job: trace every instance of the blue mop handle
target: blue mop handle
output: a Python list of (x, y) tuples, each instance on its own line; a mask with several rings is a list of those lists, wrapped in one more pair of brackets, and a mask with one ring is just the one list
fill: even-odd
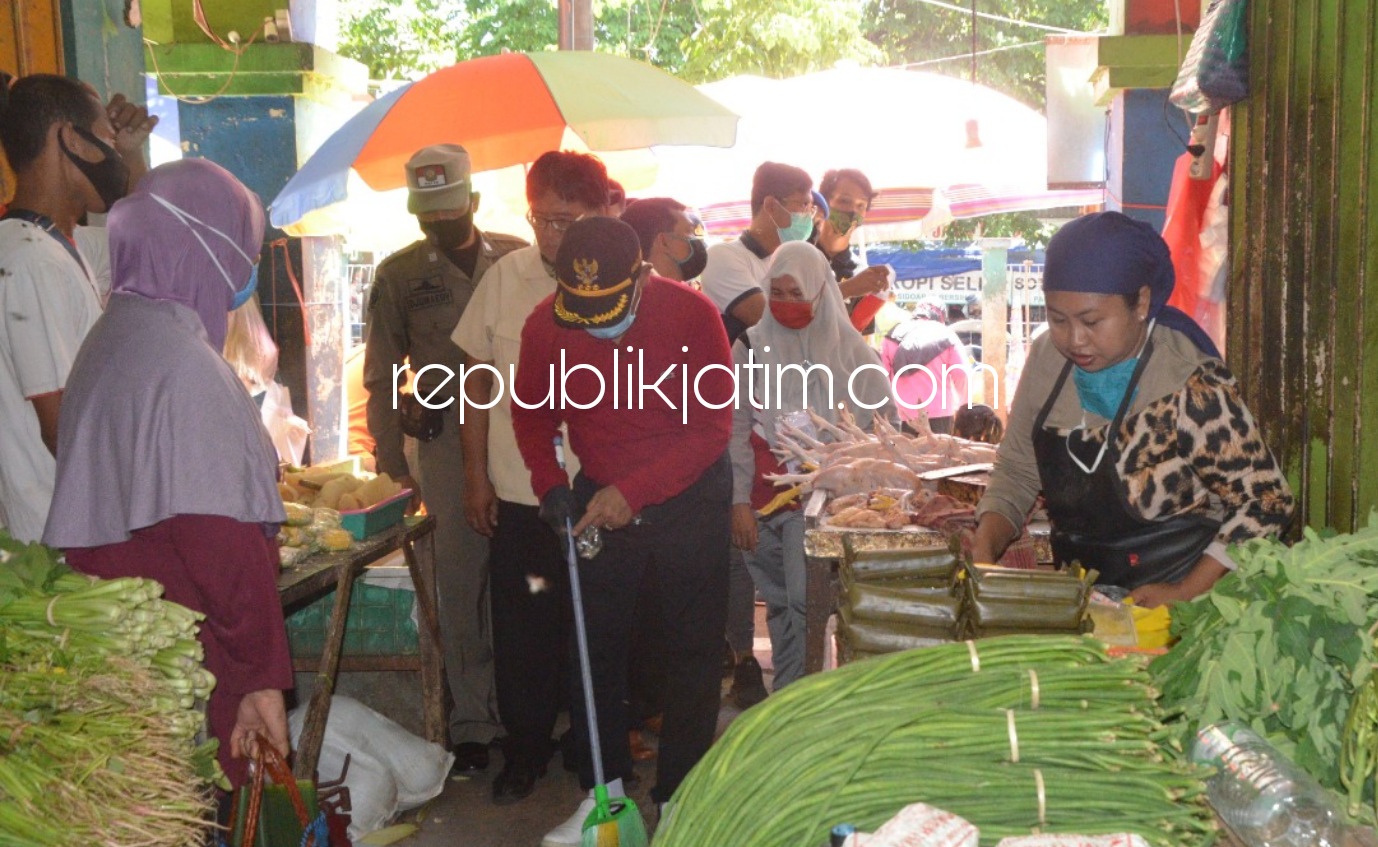
[[(589, 736), (596, 787), (605, 785), (603, 765), (601, 758), (601, 748), (590, 663), (581, 587), (578, 570), (578, 562), (572, 520), (566, 516), (566, 529), (567, 557), (577, 643), (580, 661), (580, 671), (585, 702)], [(553, 440), (557, 464), (562, 469), (566, 468), (563, 450), (563, 437), (557, 434)]]
[(605, 784), (598, 724), (590, 662), (581, 587), (579, 578), (577, 557), (571, 520), (566, 518), (567, 540), (567, 556), (577, 644), (579, 653), (582, 683), (586, 707), (589, 737), (596, 785), (601, 786)]

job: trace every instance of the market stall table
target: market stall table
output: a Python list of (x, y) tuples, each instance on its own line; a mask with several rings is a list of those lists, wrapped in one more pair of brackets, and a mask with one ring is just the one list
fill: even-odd
[(427, 740), (445, 745), (446, 741), (444, 666), (440, 641), (434, 577), (433, 534), (436, 519), (428, 516), (409, 520), (360, 541), (347, 551), (315, 554), (283, 570), (278, 581), (280, 599), (285, 611), (336, 589), (322, 653), (315, 666), (316, 679), (296, 753), (294, 772), (298, 778), (314, 778), (338, 672), (342, 669), (383, 669), (378, 661), (365, 662), (366, 668), (341, 658), (351, 593), (355, 579), (370, 565), (401, 549), (415, 588), (418, 623), (419, 656), (415, 659), (384, 657), (390, 668), (420, 671), (424, 724)]
[[(896, 530), (841, 528), (822, 525), (819, 519), (826, 499), (824, 492), (814, 492), (805, 506), (806, 527), (804, 543), (806, 558), (805, 674), (823, 670), (825, 665), (828, 620), (837, 608), (837, 563), (845, 556), (844, 542), (849, 541), (857, 551), (894, 550), (930, 546), (941, 546), (949, 544), (949, 534), (915, 525)], [(1052, 528), (1045, 522), (1033, 522), (1029, 527), (1038, 561), (1045, 564), (1053, 561), (1050, 536)]]

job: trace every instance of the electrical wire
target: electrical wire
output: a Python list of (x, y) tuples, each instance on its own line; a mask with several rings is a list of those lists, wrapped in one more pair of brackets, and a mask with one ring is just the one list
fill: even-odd
[(970, 53), (965, 53), (944, 57), (894, 65), (888, 67), (899, 68), (912, 68), (952, 61), (971, 59), (973, 55), (982, 56), (1012, 50), (1038, 46), (1042, 46), (1044, 42), (1040, 40), (1009, 45), (988, 49), (974, 54)]
[(233, 32), (229, 41), (224, 40), (211, 28), (205, 13), (201, 0), (193, 0), (193, 17), (197, 25), (208, 38), (219, 47), (234, 54), (234, 62), (225, 83), (213, 94), (202, 96), (178, 95), (166, 82), (165, 75), (161, 72), (154, 47), (161, 45), (150, 39), (144, 37), (143, 42), (148, 51), (155, 78), (163, 89), (177, 101), (197, 105), (211, 102), (226, 92), (236, 77), (241, 58), (244, 52), (257, 38), (262, 30), (255, 30), (247, 41), (241, 44)]
[[(1093, 33), (1059, 27), (982, 12), (976, 12), (976, 16), (988, 19), (1016, 25), (1025, 26), (1065, 35), (1084, 35)], [(920, 2), (937, 7), (966, 14), (973, 14), (970, 10), (939, 0), (918, 0)]]
[(153, 73), (160, 86), (173, 98), (177, 101), (196, 105), (208, 103), (223, 95), (235, 79), (243, 51), (253, 43), (256, 35), (235, 50), (230, 50), (234, 55), (234, 62), (225, 83), (213, 94), (201, 96), (179, 95), (167, 84), (165, 77), (159, 66), (154, 47), (161, 46), (158, 42), (145, 38), (143, 40), (148, 52), (153, 68)]
[[(1163, 99), (1163, 120), (1176, 139), (1180, 142), (1184, 150), (1190, 148), (1190, 131), (1193, 123), (1189, 113), (1184, 110), (1180, 110), (1188, 125), (1188, 136), (1184, 138), (1181, 134), (1170, 116), (1169, 109), (1174, 107), (1169, 96)], [(1183, 59), (1182, 37), (1183, 35), (1181, 9), (1181, 0), (1174, 0), (1174, 5), (1176, 20), (1177, 46), (1177, 67), (1180, 71)]]

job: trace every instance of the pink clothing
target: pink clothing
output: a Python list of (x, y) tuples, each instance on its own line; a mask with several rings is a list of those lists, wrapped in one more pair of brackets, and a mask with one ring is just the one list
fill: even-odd
[(94, 547), (66, 549), (67, 561), (75, 570), (102, 578), (141, 577), (156, 580), (165, 587), (164, 598), (205, 614), (199, 636), (205, 650), (204, 664), (217, 680), (207, 708), (211, 734), (220, 741), (219, 762), (234, 786), (245, 782), (247, 759), (230, 759), (230, 739), (242, 695), (264, 689), (292, 689), (294, 681), (283, 615), (277, 591), (278, 556), (275, 537), (266, 536), (263, 526), (219, 516), (178, 515), (146, 528), (135, 530), (127, 541)]
[[(968, 369), (972, 365), (959, 344), (953, 344), (922, 365), (924, 369), (909, 366), (894, 383), (896, 404), (902, 421), (911, 421), (918, 417), (920, 405), (930, 419), (952, 417), (961, 406), (967, 405), (969, 396)], [(893, 380), (896, 369), (894, 362), (900, 344), (887, 336), (883, 342), (881, 354), (883, 363)]]

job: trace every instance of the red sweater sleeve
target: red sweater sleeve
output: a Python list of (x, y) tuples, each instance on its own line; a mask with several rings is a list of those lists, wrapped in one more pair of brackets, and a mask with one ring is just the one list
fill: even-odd
[(689, 384), (682, 425), (666, 437), (655, 460), (628, 464), (628, 474), (614, 482), (635, 514), (646, 506), (663, 502), (687, 489), (724, 453), (731, 438), (733, 406), (736, 396), (736, 385), (732, 373), (733, 362), (723, 323), (707, 299), (695, 294), (689, 307), (676, 312), (676, 323), (691, 330), (678, 338), (671, 332), (666, 342), (689, 348), (684, 354)]

